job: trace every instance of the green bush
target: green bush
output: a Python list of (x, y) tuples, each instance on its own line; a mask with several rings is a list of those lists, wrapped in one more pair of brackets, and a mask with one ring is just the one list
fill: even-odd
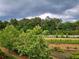
[(42, 32), (41, 27), (37, 26), (31, 30), (28, 30), (25, 32), (21, 30), (20, 31), (15, 28), (12, 26), (13, 25), (7, 27), (2, 31), (0, 33), (1, 34), (3, 35), (0, 35), (0, 39), (1, 45), (11, 50), (15, 50), (14, 51), (16, 50), (19, 55), (26, 55), (30, 58), (28, 59), (50, 59), (50, 49), (49, 51), (48, 46), (44, 39), (41, 35)]
[(0, 40), (1, 46), (3, 46), (11, 50), (12, 50), (13, 46), (13, 43), (17, 41), (16, 40), (18, 37), (20, 33), (21, 32), (16, 29), (11, 25), (12, 26), (7, 26), (4, 30), (0, 32), (1, 36), (0, 34)]

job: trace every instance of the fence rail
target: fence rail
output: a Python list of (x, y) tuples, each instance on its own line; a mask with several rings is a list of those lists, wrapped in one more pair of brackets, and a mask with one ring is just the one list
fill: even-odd
[(44, 35), (45, 37), (50, 38), (79, 38), (79, 35)]

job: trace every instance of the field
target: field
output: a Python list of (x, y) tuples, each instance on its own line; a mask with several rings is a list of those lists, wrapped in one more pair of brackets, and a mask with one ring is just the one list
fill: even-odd
[[(49, 43), (49, 48), (51, 48), (53, 52), (52, 51), (53, 59), (79, 59), (79, 38), (46, 38), (46, 39)], [(77, 56), (76, 54), (77, 52)], [(75, 54), (75, 55), (74, 56), (74, 54)]]

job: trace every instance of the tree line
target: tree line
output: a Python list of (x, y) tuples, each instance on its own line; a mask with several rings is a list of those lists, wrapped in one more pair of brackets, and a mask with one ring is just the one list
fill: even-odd
[(24, 18), (20, 20), (18, 20), (14, 18), (10, 19), (10, 21), (0, 21), (0, 30), (2, 30), (8, 25), (12, 25), (19, 30), (23, 30), (25, 33), (27, 29), (32, 29), (36, 26), (39, 25), (42, 29), (44, 33), (45, 30), (45, 34), (50, 35), (48, 34), (53, 35), (79, 35), (79, 20), (78, 20), (74, 22), (63, 22), (62, 19), (57, 18), (53, 18), (47, 17), (44, 19), (39, 18), (41, 17), (37, 17), (29, 19)]

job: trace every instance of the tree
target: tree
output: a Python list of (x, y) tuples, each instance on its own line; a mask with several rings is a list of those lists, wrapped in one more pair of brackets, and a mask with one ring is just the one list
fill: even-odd
[(33, 27), (37, 26), (38, 25), (42, 26), (41, 25), (41, 18), (37, 17), (31, 19)]
[(4, 29), (5, 27), (4, 23), (1, 21), (0, 22), (0, 30)]
[(59, 29), (60, 23), (61, 25), (62, 20), (57, 18), (52, 18), (48, 17), (44, 20), (43, 20), (42, 24), (42, 28), (45, 30), (48, 30), (51, 35), (53, 30), (54, 33), (54, 31)]
[(73, 24), (69, 22), (64, 22), (66, 23), (62, 23), (61, 26), (62, 30), (68, 30), (66, 31), (73, 30)]
[(17, 26), (18, 25), (18, 21), (14, 18), (13, 20), (13, 18), (10, 20), (10, 24), (14, 26)]
[(77, 31), (78, 29), (79, 31), (79, 20), (74, 23)]

